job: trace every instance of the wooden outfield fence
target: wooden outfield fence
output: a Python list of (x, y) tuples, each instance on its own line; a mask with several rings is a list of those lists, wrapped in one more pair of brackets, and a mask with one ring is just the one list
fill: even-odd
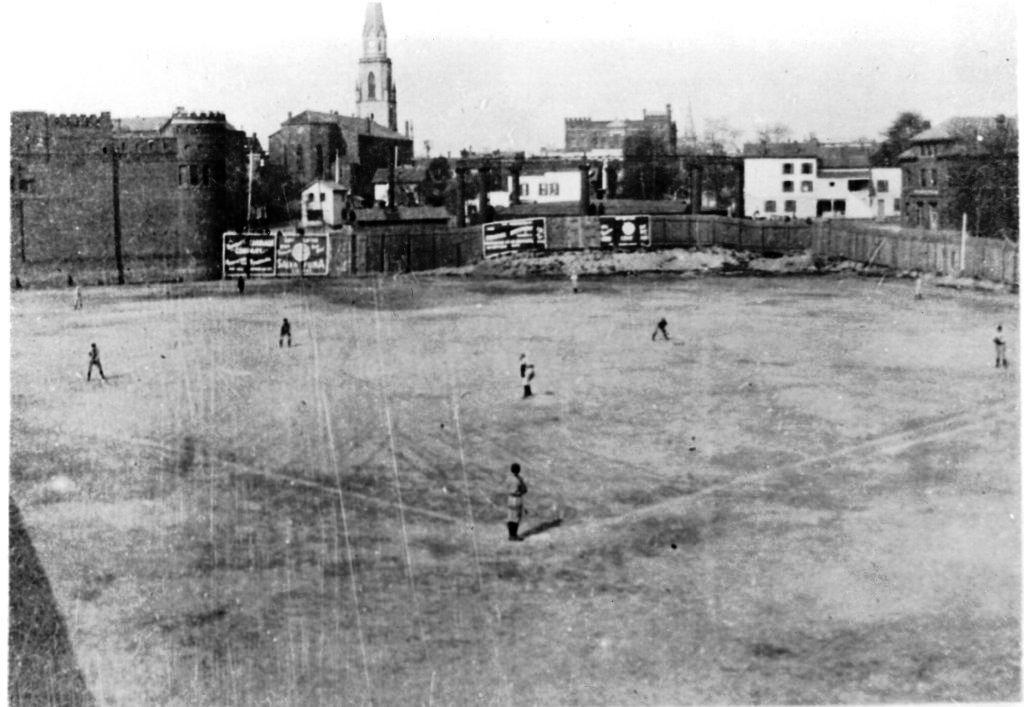
[[(825, 258), (839, 258), (896, 269), (976, 278), (1017, 285), (1019, 275), (1017, 243), (1001, 240), (969, 237), (961, 269), (960, 233), (924, 231), (853, 221), (769, 221), (698, 215), (651, 215), (652, 248), (699, 248), (722, 247), (768, 254), (809, 252)], [(482, 259), (481, 226), (470, 226), (460, 229), (429, 225), (389, 226), (360, 228), (341, 245), (335, 235), (334, 273), (413, 271), (467, 265)], [(546, 216), (548, 251), (595, 249), (600, 247), (599, 216)]]

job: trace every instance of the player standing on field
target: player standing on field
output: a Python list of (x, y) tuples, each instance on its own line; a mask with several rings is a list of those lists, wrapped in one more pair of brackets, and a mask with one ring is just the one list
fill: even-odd
[(527, 487), (524, 480), (520, 476), (521, 469), (519, 463), (511, 463), (511, 472), (515, 479), (515, 485), (508, 497), (508, 512), (507, 517), (508, 539), (511, 541), (521, 541), (524, 539), (518, 535), (518, 528), (524, 514), (523, 496), (527, 493)]
[(523, 390), (523, 397), (524, 399), (532, 396), (532, 381), (534, 377), (534, 366), (527, 361), (526, 355), (524, 352), (520, 357), (520, 373)]
[(993, 340), (995, 345), (996, 353), (996, 358), (995, 367), (1008, 367), (1006, 356), (1006, 345), (1005, 336), (1001, 324), (998, 324), (996, 330), (996, 335)]
[(92, 342), (89, 353), (89, 365), (87, 373), (87, 381), (91, 381), (91, 372), (94, 366), (98, 369), (100, 377), (104, 382), (106, 380), (100, 360), (98, 348), (96, 344)]
[(281, 326), (279, 338), (279, 347), (283, 347), (285, 339), (286, 340), (289, 348), (292, 344), (291, 333), (291, 329), (290, 324), (287, 318), (284, 318)]

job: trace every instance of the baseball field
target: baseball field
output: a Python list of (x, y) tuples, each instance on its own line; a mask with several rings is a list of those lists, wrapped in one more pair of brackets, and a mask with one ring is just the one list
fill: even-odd
[[(10, 486), (67, 628), (74, 660), (98, 705), (863, 703), (1020, 700), (1021, 537), (1018, 297), (1012, 294), (928, 288), (918, 301), (911, 281), (852, 276), (752, 277), (653, 275), (583, 279), (576, 295), (564, 280), (410, 276), (307, 282), (252, 282), (241, 297), (230, 282), (85, 289), (83, 310), (73, 311), (70, 290), (12, 292)], [(505, 517), (511, 462), (521, 463), (526, 484), (524, 542), (506, 541)], [(12, 699), (46, 688), (47, 675), (21, 673), (12, 661)], [(998, 323), (1008, 329), (1010, 367), (995, 369), (993, 338)], [(535, 367), (534, 398), (523, 400), (517, 360), (524, 352)], [(89, 345), (96, 342), (107, 381), (86, 381)], [(279, 346), (278, 331), (284, 317), (292, 323), (292, 346)], [(650, 340), (661, 316), (671, 339)]]

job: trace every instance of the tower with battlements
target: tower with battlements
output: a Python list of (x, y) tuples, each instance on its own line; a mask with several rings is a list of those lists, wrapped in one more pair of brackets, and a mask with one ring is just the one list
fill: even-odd
[(193, 269), (197, 273), (219, 274), (221, 233), (246, 222), (247, 136), (231, 126), (221, 112), (192, 113), (179, 108), (169, 116), (145, 118), (112, 118), (109, 111), (93, 115), (53, 115), (42, 112), (11, 112), (11, 231), (14, 235), (12, 268), (52, 263), (71, 269), (101, 270), (114, 262), (114, 232), (120, 229), (128, 270), (149, 268), (153, 263)]
[(397, 92), (393, 81), (391, 60), (387, 55), (387, 37), (381, 2), (372, 2), (367, 4), (363, 33), (363, 55), (359, 61), (356, 95), (357, 116), (368, 118), (394, 131), (398, 130), (397, 111)]

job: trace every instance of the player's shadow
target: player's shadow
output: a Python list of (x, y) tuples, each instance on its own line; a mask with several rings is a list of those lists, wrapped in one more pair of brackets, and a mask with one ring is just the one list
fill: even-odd
[(521, 533), (519, 533), (519, 537), (524, 538), (542, 533), (554, 528), (560, 526), (562, 522), (562, 518), (558, 518), (547, 521), (541, 523), (528, 529)]

